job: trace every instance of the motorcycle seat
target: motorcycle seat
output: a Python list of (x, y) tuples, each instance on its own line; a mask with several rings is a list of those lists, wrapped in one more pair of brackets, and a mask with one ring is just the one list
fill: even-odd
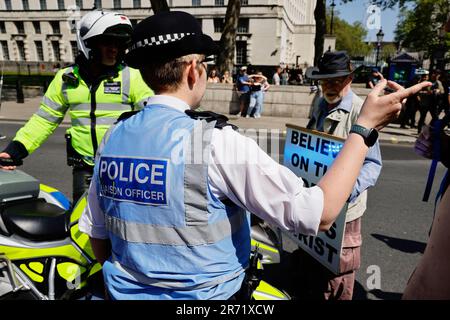
[(34, 199), (23, 202), (12, 203), (2, 206), (0, 214), (4, 225), (9, 236), (13, 234), (34, 241), (52, 241), (64, 239), (69, 235), (69, 229), (70, 215), (63, 209), (55, 205), (48, 203), (43, 199)]

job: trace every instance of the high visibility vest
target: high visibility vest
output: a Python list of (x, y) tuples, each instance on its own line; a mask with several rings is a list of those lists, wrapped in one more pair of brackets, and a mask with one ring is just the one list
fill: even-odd
[(112, 245), (113, 257), (104, 266), (104, 274), (110, 295), (116, 299), (227, 299), (240, 289), (250, 257), (250, 230), (249, 217), (243, 209), (231, 203), (221, 201), (212, 194), (208, 181), (208, 161), (211, 135), (215, 123), (192, 119), (184, 113), (164, 105), (152, 105), (128, 119), (120, 122), (108, 133), (108, 139), (95, 165), (93, 179), (96, 186), (100, 206), (105, 215), (105, 223)]
[[(101, 81), (97, 87), (91, 87), (80, 77), (78, 65), (74, 65), (58, 71), (49, 86), (40, 104), (40, 108), (18, 132), (13, 140), (18, 141), (24, 145), (29, 154), (36, 150), (54, 131), (63, 120), (68, 110), (71, 120), (71, 126), (67, 131), (72, 137), (72, 146), (87, 164), (92, 165), (97, 147), (108, 129), (123, 112), (142, 109), (148, 97), (152, 96), (153, 92), (144, 82), (138, 70), (120, 65), (116, 77), (107, 78)], [(76, 77), (77, 81), (73, 83), (64, 80), (63, 75), (72, 74)]]

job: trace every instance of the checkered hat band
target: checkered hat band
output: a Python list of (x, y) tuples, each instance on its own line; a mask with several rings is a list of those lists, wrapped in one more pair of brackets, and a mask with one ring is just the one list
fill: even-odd
[(155, 46), (167, 44), (173, 42), (180, 40), (186, 36), (193, 35), (196, 33), (176, 33), (174, 34), (168, 34), (151, 37), (148, 39), (144, 39), (135, 43), (135, 44), (131, 46), (130, 51), (143, 47), (148, 46)]

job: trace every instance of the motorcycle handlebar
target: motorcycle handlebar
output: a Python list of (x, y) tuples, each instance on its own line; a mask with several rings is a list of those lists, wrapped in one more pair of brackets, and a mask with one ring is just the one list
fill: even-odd
[(23, 161), (20, 159), (18, 160), (10, 158), (0, 158), (0, 166), (19, 166), (23, 164)]

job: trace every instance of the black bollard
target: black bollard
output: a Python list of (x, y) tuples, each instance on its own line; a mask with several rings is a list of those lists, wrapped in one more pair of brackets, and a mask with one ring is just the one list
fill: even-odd
[(24, 103), (24, 97), (23, 88), (20, 79), (16, 80), (16, 91), (17, 97), (16, 102), (19, 103)]

